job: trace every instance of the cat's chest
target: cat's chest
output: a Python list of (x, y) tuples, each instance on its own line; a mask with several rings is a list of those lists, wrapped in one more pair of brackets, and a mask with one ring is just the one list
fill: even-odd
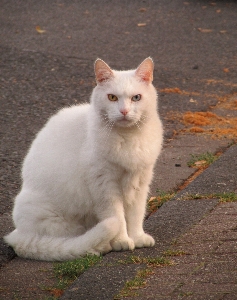
[(131, 170), (145, 167), (149, 164), (152, 164), (155, 159), (155, 155), (152, 152), (152, 146), (151, 148), (147, 139), (135, 137), (127, 137), (119, 136), (112, 140), (109, 149), (105, 151), (107, 159), (117, 164), (126, 169), (131, 169)]

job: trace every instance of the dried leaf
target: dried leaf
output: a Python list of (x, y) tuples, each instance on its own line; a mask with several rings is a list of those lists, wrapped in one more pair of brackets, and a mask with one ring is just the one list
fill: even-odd
[(198, 28), (199, 31), (203, 33), (209, 33), (213, 31), (212, 29), (206, 29)]
[(224, 68), (223, 70), (226, 74), (227, 72), (228, 74), (229, 70), (228, 68)]
[(221, 9), (217, 9), (216, 12), (216, 13), (220, 13), (221, 11)]
[(206, 164), (208, 162), (205, 160), (201, 160), (196, 162), (193, 164), (196, 166), (201, 166)]
[(150, 202), (157, 198), (158, 197), (153, 197), (155, 196), (152, 197), (147, 201)]
[(145, 8), (140, 8), (139, 11), (142, 12), (146, 12), (148, 10)]
[(138, 23), (137, 25), (138, 27), (142, 27), (146, 26), (146, 23)]
[(41, 34), (46, 32), (46, 30), (43, 30), (39, 27), (41, 26), (36, 26), (36, 28), (35, 28), (38, 33)]
[(61, 289), (55, 289), (57, 288), (51, 290), (51, 294), (56, 297), (59, 297), (63, 295), (64, 291)]
[(220, 33), (225, 34), (223, 33), (227, 33), (227, 30), (221, 30)]

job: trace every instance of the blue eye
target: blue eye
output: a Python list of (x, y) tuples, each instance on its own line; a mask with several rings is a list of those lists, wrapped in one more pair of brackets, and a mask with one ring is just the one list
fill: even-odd
[(139, 101), (141, 99), (141, 95), (139, 94), (136, 95), (131, 98), (132, 101)]

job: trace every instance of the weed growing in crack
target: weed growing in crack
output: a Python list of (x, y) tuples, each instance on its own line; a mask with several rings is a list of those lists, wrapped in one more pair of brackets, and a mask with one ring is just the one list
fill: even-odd
[(203, 167), (207, 167), (211, 164), (216, 160), (217, 160), (218, 156), (215, 155), (211, 153), (207, 152), (202, 154), (196, 155), (191, 154), (191, 158), (188, 162), (187, 165), (190, 167), (198, 167), (196, 168)]
[(158, 190), (157, 191), (157, 196), (153, 197), (151, 197), (148, 201), (147, 208), (148, 212), (148, 216), (152, 213), (156, 211), (159, 208), (166, 202), (173, 198), (175, 194), (173, 193), (165, 192)]
[(53, 268), (54, 274), (58, 281), (59, 282), (55, 285), (57, 286), (49, 287), (41, 287), (42, 289), (47, 290), (49, 291), (52, 296), (47, 299), (58, 299), (63, 293), (66, 288), (84, 272), (97, 263), (102, 259), (102, 256), (91, 255), (87, 255), (85, 256), (71, 261), (59, 262), (54, 263)]
[(86, 256), (72, 261), (68, 261), (60, 263), (55, 263), (54, 266), (54, 272), (56, 276), (60, 281), (63, 285), (73, 281), (86, 270), (93, 266), (103, 258), (100, 255), (99, 257), (95, 255), (86, 255)]
[(172, 261), (171, 261), (166, 258), (162, 256), (156, 257), (142, 257), (134, 255), (132, 255), (123, 260), (119, 260), (118, 262), (122, 264), (145, 264), (149, 266), (157, 267), (167, 265), (172, 265)]
[(190, 200), (207, 199), (219, 199), (220, 202), (236, 202), (237, 200), (237, 194), (233, 192), (225, 192), (221, 193), (203, 194), (185, 194), (183, 195), (179, 198), (176, 200)]
[(165, 251), (164, 250), (163, 255), (166, 256), (170, 257), (175, 256), (179, 256), (186, 255), (187, 253), (181, 250), (171, 250), (169, 249)]
[(114, 300), (118, 300), (123, 298), (126, 297), (134, 297), (139, 295), (139, 293), (135, 290), (139, 290), (138, 289), (146, 286), (146, 278), (154, 272), (149, 268), (147, 268), (145, 269), (139, 270), (133, 279), (129, 280), (125, 283), (125, 285), (118, 295), (117, 294), (114, 298)]
[(146, 268), (142, 269), (143, 270), (138, 270), (134, 278), (126, 282), (123, 288), (119, 293), (119, 294), (114, 297), (114, 300), (118, 300), (123, 298), (126, 297), (135, 297), (139, 295), (138, 290), (138, 289), (142, 288), (146, 286), (146, 280), (148, 276), (154, 273), (154, 268), (157, 267), (169, 266), (173, 265), (173, 262), (165, 257), (162, 256), (158, 257), (143, 257), (132, 255), (130, 256), (124, 260), (120, 260), (119, 263), (124, 264), (135, 264), (146, 265)]

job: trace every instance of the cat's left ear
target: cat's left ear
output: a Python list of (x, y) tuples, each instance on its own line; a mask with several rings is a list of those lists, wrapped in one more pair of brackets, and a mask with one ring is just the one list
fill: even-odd
[(139, 65), (135, 72), (135, 75), (141, 80), (147, 83), (151, 83), (153, 80), (153, 75), (154, 65), (153, 60), (149, 57), (148, 57)]
[(97, 83), (100, 84), (113, 78), (114, 76), (113, 72), (109, 66), (102, 60), (101, 59), (97, 59), (95, 62), (95, 66), (94, 66), (96, 78)]

